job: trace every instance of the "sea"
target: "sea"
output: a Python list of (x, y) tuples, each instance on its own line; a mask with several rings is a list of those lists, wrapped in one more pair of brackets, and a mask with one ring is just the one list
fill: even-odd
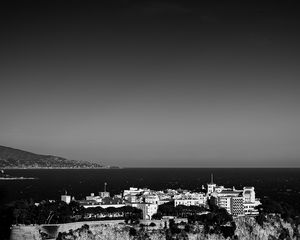
[(32, 177), (36, 179), (12, 180), (0, 180), (0, 204), (6, 204), (19, 199), (32, 199), (37, 202), (45, 199), (56, 200), (60, 199), (60, 196), (66, 192), (76, 199), (82, 199), (94, 192), (95, 196), (99, 192), (104, 190), (104, 183), (107, 183), (107, 189), (112, 195), (121, 193), (123, 190), (132, 187), (148, 188), (156, 190), (171, 189), (186, 189), (194, 191), (200, 191), (210, 180), (211, 174), (213, 174), (215, 183), (227, 187), (234, 187), (241, 190), (244, 186), (254, 186), (257, 198), (269, 198), (279, 201), (285, 201), (291, 204), (296, 204), (300, 203), (300, 169), (296, 168), (124, 168), (120, 169), (22, 169), (4, 170), (8, 175), (19, 177)]

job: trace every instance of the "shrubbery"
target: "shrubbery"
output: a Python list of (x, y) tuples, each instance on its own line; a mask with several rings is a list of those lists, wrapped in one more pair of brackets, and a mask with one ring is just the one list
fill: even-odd
[(80, 220), (82, 221), (87, 214), (92, 214), (94, 220), (100, 219), (100, 216), (98, 219), (98, 214), (108, 215), (107, 219), (110, 219), (109, 215), (116, 213), (120, 215), (124, 218), (127, 223), (137, 223), (142, 216), (142, 210), (133, 207), (127, 206), (119, 208), (114, 208), (110, 207), (105, 209), (100, 207), (86, 209), (81, 206), (77, 202), (73, 201), (69, 204), (61, 201), (56, 202), (42, 201), (37, 207), (32, 200), (21, 200), (16, 202), (7, 210), (12, 218), (12, 224), (37, 224), (60, 223), (65, 223), (72, 222)]
[(205, 207), (201, 206), (189, 206), (179, 205), (175, 207), (174, 204), (174, 202), (170, 202), (163, 204), (158, 207), (158, 211), (157, 213), (153, 215), (153, 219), (161, 219), (163, 215), (164, 216), (167, 216), (186, 217), (197, 214), (207, 211), (207, 210)]

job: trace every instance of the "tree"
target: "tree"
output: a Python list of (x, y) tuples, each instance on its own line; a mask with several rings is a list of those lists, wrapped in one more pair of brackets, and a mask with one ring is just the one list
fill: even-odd
[(148, 225), (151, 227), (155, 227), (157, 225), (153, 222), (152, 222)]
[(257, 223), (262, 227), (263, 227), (263, 223), (266, 222), (266, 218), (264, 214), (262, 213), (258, 213), (260, 214), (255, 217), (257, 218), (255, 218)]
[(162, 213), (160, 212), (158, 212), (152, 215), (152, 219), (159, 220), (163, 219), (162, 218)]
[(136, 236), (137, 234), (137, 233), (136, 229), (131, 227), (129, 230), (129, 236)]
[(209, 209), (213, 212), (217, 210), (218, 208), (217, 203), (217, 199), (215, 197), (211, 196), (207, 203), (208, 203)]
[(172, 234), (177, 234), (181, 232), (181, 231), (178, 227), (174, 220), (175, 219), (170, 219), (169, 222), (169, 228)]
[(175, 208), (174, 204), (172, 204), (167, 203), (160, 205), (158, 208), (158, 213), (159, 211), (162, 215), (167, 216), (176, 216), (177, 214), (176, 208)]
[(188, 233), (191, 231), (191, 227), (190, 224), (186, 224), (184, 227), (184, 231)]
[(286, 239), (290, 239), (290, 237), (288, 229), (284, 228), (281, 230), (280, 236), (279, 234), (279, 239), (283, 239), (282, 240)]

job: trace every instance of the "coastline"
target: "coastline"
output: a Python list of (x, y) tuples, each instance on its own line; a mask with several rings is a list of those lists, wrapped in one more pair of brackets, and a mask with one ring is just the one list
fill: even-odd
[(27, 177), (17, 177), (5, 178), (1, 178), (0, 176), (0, 181), (3, 180), (34, 180), (39, 178)]
[(62, 169), (73, 170), (87, 170), (100, 169), (107, 170), (124, 169), (121, 167), (87, 167), (3, 167), (0, 169), (11, 170), (44, 170), (58, 170)]

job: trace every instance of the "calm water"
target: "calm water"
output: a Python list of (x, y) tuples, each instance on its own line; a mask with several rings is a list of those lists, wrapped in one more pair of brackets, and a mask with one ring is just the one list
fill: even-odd
[(66, 190), (77, 199), (81, 199), (92, 192), (96, 193), (103, 190), (104, 182), (108, 182), (107, 189), (114, 194), (119, 192), (132, 186), (139, 187), (147, 187), (152, 189), (181, 188), (193, 190), (198, 190), (210, 180), (210, 174), (213, 173), (215, 182), (220, 185), (231, 187), (242, 188), (242, 186), (255, 186), (257, 197), (263, 198), (264, 196), (268, 196), (278, 200), (293, 202), (300, 202), (300, 169), (203, 169), (199, 168), (187, 169), (145, 169), (129, 168), (123, 169), (106, 170), (108, 169), (80, 170), (7, 170), (6, 172), (13, 176), (35, 177), (39, 179), (30, 180), (0, 181), (0, 192), (1, 204), (14, 200), (32, 198), (36, 201), (44, 199), (59, 199), (61, 194)]

